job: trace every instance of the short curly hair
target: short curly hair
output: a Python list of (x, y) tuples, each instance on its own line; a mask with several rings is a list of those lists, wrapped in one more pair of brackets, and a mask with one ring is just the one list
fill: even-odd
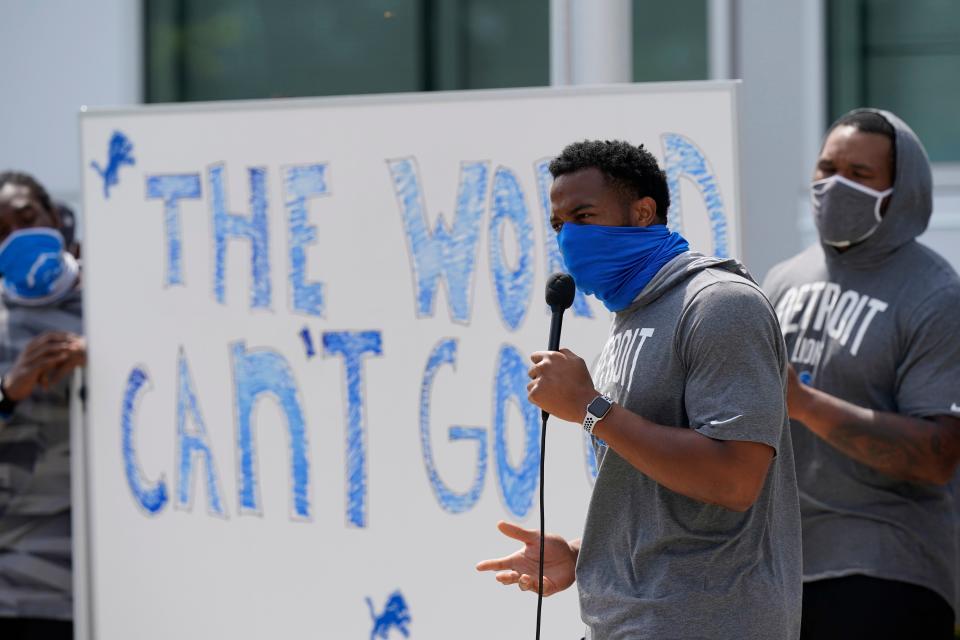
[(48, 213), (55, 214), (54, 204), (46, 189), (31, 175), (23, 172), (15, 171), (4, 171), (0, 173), (0, 190), (7, 184), (26, 187), (31, 192), (31, 196), (36, 199)]
[(655, 158), (643, 145), (635, 146), (627, 142), (618, 140), (608, 141), (590, 140), (570, 144), (548, 165), (553, 178), (590, 168), (595, 168), (601, 171), (609, 183), (631, 201), (645, 197), (650, 197), (656, 202), (658, 223), (666, 224), (670, 200), (669, 190), (665, 173), (661, 170)]

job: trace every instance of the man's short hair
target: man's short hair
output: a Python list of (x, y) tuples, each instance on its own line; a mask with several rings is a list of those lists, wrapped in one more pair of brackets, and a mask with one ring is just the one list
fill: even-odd
[(896, 132), (893, 126), (883, 115), (872, 109), (856, 109), (845, 114), (832, 124), (826, 135), (828, 135), (839, 126), (851, 126), (858, 131), (865, 133), (870, 133), (882, 135), (888, 138), (891, 144), (891, 175), (895, 177), (896, 173)]
[(643, 145), (635, 146), (627, 142), (618, 140), (610, 141), (586, 140), (568, 145), (550, 164), (549, 169), (554, 178), (586, 169), (595, 168), (603, 173), (609, 184), (621, 192), (623, 196), (631, 202), (644, 197), (650, 197), (656, 202), (658, 223), (666, 224), (670, 200), (669, 191), (665, 173), (661, 170), (655, 158)]
[(57, 213), (54, 207), (52, 200), (44, 187), (31, 175), (23, 172), (11, 171), (0, 172), (0, 190), (8, 183), (14, 185), (26, 187), (46, 211), (52, 215)]

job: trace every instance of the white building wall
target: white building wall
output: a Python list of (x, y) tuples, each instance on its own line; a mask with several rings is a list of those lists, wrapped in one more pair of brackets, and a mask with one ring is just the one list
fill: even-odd
[(920, 240), (934, 249), (949, 260), (956, 270), (960, 273), (960, 164), (935, 166), (933, 171), (934, 187), (934, 212), (928, 232)]
[(767, 0), (730, 0), (722, 4), (730, 5), (733, 49), (731, 74), (744, 80), (741, 107), (741, 191), (744, 250), (744, 260), (756, 278), (762, 279), (771, 266), (801, 250), (805, 245), (797, 230), (797, 201), (805, 196), (823, 130), (824, 94), (822, 10), (819, 1), (789, 2), (771, 2)]
[(0, 170), (15, 169), (32, 173), (50, 190), (53, 196), (75, 206), (80, 202), (80, 158), (77, 119), (81, 105), (125, 105), (141, 102), (142, 54), (142, 29), (139, 0), (3, 0), (3, 15), (0, 21), (0, 60), (4, 60), (3, 71), (3, 98), (0, 102)]

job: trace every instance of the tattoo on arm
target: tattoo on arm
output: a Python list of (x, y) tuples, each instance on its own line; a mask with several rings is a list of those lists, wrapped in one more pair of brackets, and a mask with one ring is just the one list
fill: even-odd
[(832, 445), (851, 457), (887, 475), (907, 481), (932, 483), (948, 481), (960, 455), (960, 424), (950, 424), (955, 420), (951, 418), (929, 420), (884, 414), (875, 414), (875, 419), (870, 421), (852, 420), (836, 425), (826, 438)]

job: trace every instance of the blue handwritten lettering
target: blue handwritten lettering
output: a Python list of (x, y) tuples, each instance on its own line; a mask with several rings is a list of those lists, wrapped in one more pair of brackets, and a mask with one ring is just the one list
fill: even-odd
[(662, 141), (665, 153), (665, 169), (671, 201), (669, 226), (672, 230), (683, 231), (683, 214), (680, 185), (680, 177), (686, 177), (694, 183), (705, 202), (713, 243), (712, 254), (718, 257), (729, 257), (728, 224), (724, 206), (716, 176), (709, 162), (703, 153), (691, 140), (680, 134), (669, 133), (662, 136)]
[(149, 515), (155, 515), (160, 512), (167, 502), (168, 496), (166, 485), (162, 475), (158, 481), (153, 483), (146, 479), (139, 467), (135, 451), (133, 430), (136, 404), (143, 392), (149, 388), (149, 375), (142, 367), (134, 367), (128, 376), (122, 403), (121, 423), (122, 439), (122, 449), (126, 479), (132, 494), (138, 505)]
[(164, 226), (167, 252), (166, 271), (166, 285), (182, 285), (184, 282), (182, 260), (182, 234), (180, 220), (179, 199), (199, 199), (201, 195), (201, 179), (198, 173), (190, 174), (164, 175), (147, 176), (147, 199), (162, 199), (164, 207)]
[(420, 398), (420, 437), (427, 474), (435, 496), (442, 508), (452, 513), (461, 513), (473, 507), (479, 499), (483, 488), (487, 464), (487, 445), (486, 430), (482, 428), (454, 426), (450, 427), (448, 435), (450, 441), (474, 440), (477, 444), (477, 460), (474, 480), (470, 488), (464, 493), (458, 493), (449, 488), (439, 475), (434, 459), (430, 439), (430, 402), (432, 385), (438, 369), (443, 365), (456, 366), (457, 341), (447, 338), (438, 343), (429, 356), (422, 382)]
[[(219, 516), (226, 516), (223, 505), (212, 452), (206, 428), (198, 402), (185, 353), (181, 348), (178, 359), (178, 375), (177, 416), (178, 446), (177, 507), (188, 509), (191, 503), (191, 491), (194, 459), (201, 458), (204, 469), (208, 511)], [(192, 432), (187, 427), (188, 414), (196, 428)]]
[(324, 307), (323, 285), (319, 282), (306, 282), (306, 249), (317, 241), (316, 227), (308, 223), (307, 199), (328, 194), (326, 179), (326, 164), (314, 164), (309, 165), (286, 167), (284, 174), (285, 195), (289, 229), (290, 279), (293, 295), (293, 307), (295, 311), (315, 316), (322, 316)]
[(388, 161), (395, 194), (401, 211), (414, 273), (416, 309), (419, 317), (433, 316), (438, 279), (442, 274), (445, 278), (448, 303), (453, 321), (468, 324), (471, 313), (470, 300), (480, 224), (484, 210), (488, 169), (486, 162), (468, 162), (461, 165), (459, 187), (455, 215), (452, 230), (447, 227), (442, 216), (438, 217), (433, 234), (429, 232), (425, 202), (415, 161), (412, 157)]
[(585, 433), (583, 439), (584, 445), (585, 463), (589, 477), (591, 481), (595, 480), (598, 474), (598, 468), (595, 449), (593, 445), (593, 438)]
[[(492, 191), (491, 219), (489, 225), (489, 244), (490, 264), (501, 318), (510, 330), (516, 330), (524, 318), (529, 304), (533, 281), (533, 233), (523, 192), (518, 180), (513, 172), (500, 166), (495, 172)], [(517, 267), (511, 270), (504, 255), (504, 225), (508, 222), (513, 223), (518, 247)]]
[[(539, 410), (527, 400), (528, 368), (519, 352), (509, 345), (503, 345), (500, 350), (497, 362), (494, 402), (494, 450), (501, 494), (507, 509), (517, 517), (525, 516), (531, 505), (538, 480), (539, 451)], [(525, 439), (524, 455), (518, 467), (513, 467), (509, 460), (506, 438), (508, 404), (513, 401), (522, 414)]]
[(220, 164), (209, 167), (208, 177), (213, 218), (215, 254), (214, 275), (214, 292), (219, 303), (225, 303), (225, 272), (228, 241), (233, 238), (246, 239), (251, 242), (251, 267), (252, 275), (251, 308), (270, 308), (271, 296), (266, 189), (266, 168), (249, 168), (250, 198), (251, 216), (228, 213), (224, 180), (224, 166)]
[(360, 528), (365, 527), (367, 522), (366, 502), (367, 482), (365, 437), (366, 429), (364, 417), (365, 404), (363, 394), (363, 378), (362, 359), (365, 354), (382, 355), (381, 333), (377, 331), (365, 331), (363, 332), (327, 332), (322, 335), (325, 357), (342, 355), (345, 373), (347, 405), (346, 452), (347, 498), (346, 512), (348, 525)]
[(313, 358), (316, 354), (316, 353), (312, 338), (311, 333), (308, 327), (304, 326), (299, 333), (299, 335), (304, 345), (305, 352), (307, 359)]
[(299, 394), (291, 368), (285, 359), (278, 353), (264, 349), (248, 350), (242, 341), (231, 344), (232, 366), (234, 382), (240, 474), (239, 496), (241, 513), (260, 513), (260, 495), (252, 426), (253, 408), (266, 393), (276, 401), (285, 414), (289, 436), (289, 454), (291, 469), (291, 489), (294, 513), (297, 518), (306, 519), (310, 517), (309, 488), (309, 467), (306, 430)]

